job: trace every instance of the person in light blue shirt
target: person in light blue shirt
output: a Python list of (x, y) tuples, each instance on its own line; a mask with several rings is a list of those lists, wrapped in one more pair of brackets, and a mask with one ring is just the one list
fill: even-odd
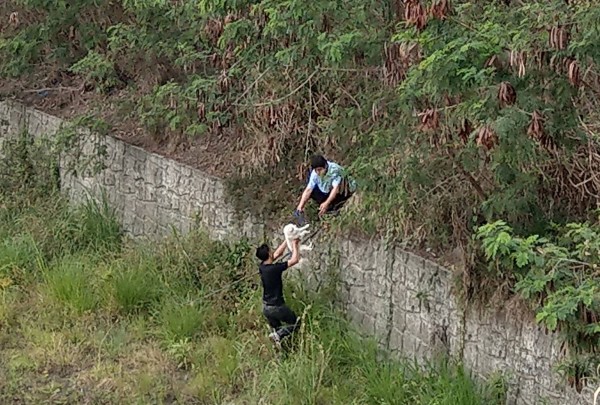
[(348, 175), (343, 167), (336, 163), (326, 159), (321, 155), (314, 155), (311, 160), (311, 172), (307, 186), (302, 195), (295, 213), (302, 213), (307, 202), (310, 199), (314, 200), (319, 206), (319, 216), (335, 211), (338, 211), (353, 194), (356, 190), (356, 182)]

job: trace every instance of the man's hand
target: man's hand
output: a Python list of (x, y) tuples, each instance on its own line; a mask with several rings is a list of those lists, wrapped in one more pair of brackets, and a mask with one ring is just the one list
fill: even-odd
[(330, 205), (334, 200), (336, 197), (338, 193), (340, 188), (340, 184), (336, 184), (332, 189), (330, 193), (328, 198), (320, 205), (319, 214), (321, 216), (325, 214), (326, 214), (327, 210)]
[(319, 215), (321, 216), (325, 214), (326, 213), (329, 206), (329, 203), (327, 202), (325, 202), (321, 204), (319, 208)]

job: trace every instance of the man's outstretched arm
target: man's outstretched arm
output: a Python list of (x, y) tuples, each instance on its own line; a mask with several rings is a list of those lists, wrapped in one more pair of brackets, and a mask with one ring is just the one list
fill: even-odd
[(292, 248), (292, 255), (291, 259), (287, 261), (287, 267), (289, 268), (295, 265), (299, 262), (300, 258), (299, 253), (299, 245), (300, 241), (301, 240), (297, 239), (293, 241)]
[(299, 211), (303, 211), (305, 206), (311, 195), (312, 191), (317, 184), (317, 177), (318, 177), (314, 169), (311, 173), (307, 186), (303, 192), (299, 203), (297, 207), (298, 212)]
[(310, 187), (308, 185), (303, 192), (299, 203), (297, 207), (298, 212), (299, 211), (303, 211), (306, 204), (312, 192), (312, 188), (308, 188)]
[(287, 248), (287, 244), (285, 240), (278, 246), (273, 255), (273, 259), (276, 260), (283, 255), (283, 254)]

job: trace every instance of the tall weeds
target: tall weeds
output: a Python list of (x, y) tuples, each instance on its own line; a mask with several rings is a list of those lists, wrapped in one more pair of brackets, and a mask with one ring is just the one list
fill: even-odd
[(358, 337), (325, 296), (316, 296), (294, 284), (286, 287), (291, 306), (303, 317), (303, 327), (286, 344), (286, 355), (276, 353), (267, 337), (268, 327), (261, 313), (259, 282), (251, 247), (245, 240), (235, 244), (211, 241), (199, 230), (184, 237), (176, 234), (161, 243), (143, 244), (124, 239), (112, 210), (104, 203), (90, 202), (74, 208), (61, 198), (56, 189), (48, 186), (44, 191), (20, 189), (18, 193), (3, 192), (0, 210), (0, 360), (0, 403), (27, 402), (134, 404), (140, 403), (331, 404), (501, 404), (502, 390), (478, 385), (456, 364), (433, 364), (421, 370), (409, 363), (381, 359), (373, 342)]
[[(0, 329), (2, 359), (0, 370), (7, 378), (0, 383), (0, 402), (15, 398), (44, 402), (50, 386), (56, 390), (55, 398), (65, 401), (94, 401), (111, 387), (103, 403), (175, 402), (180, 403), (358, 404), (432, 403), (447, 404), (500, 403), (501, 391), (476, 385), (458, 365), (433, 364), (424, 370), (405, 362), (382, 361), (374, 344), (359, 337), (323, 297), (315, 296), (292, 285), (287, 289), (302, 299), (289, 302), (303, 317), (304, 323), (299, 333), (288, 342), (288, 353), (283, 357), (277, 354), (266, 337), (268, 329), (260, 311), (260, 294), (256, 277), (239, 280), (243, 276), (256, 271), (248, 243), (230, 245), (210, 241), (200, 231), (185, 237), (175, 235), (160, 245), (143, 245), (120, 240), (120, 232), (100, 205), (90, 204), (73, 210), (52, 195), (54, 201), (40, 200), (12, 216), (7, 207), (0, 209), (0, 216), (5, 219), (0, 226), (0, 259), (3, 283), (0, 289), (0, 322), (11, 327)], [(226, 287), (238, 279), (234, 288)]]

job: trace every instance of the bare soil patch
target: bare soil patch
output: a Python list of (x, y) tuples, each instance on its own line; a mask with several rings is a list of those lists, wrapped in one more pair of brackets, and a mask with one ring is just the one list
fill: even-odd
[(30, 78), (6, 80), (0, 82), (0, 98), (16, 100), (49, 114), (68, 120), (89, 112), (93, 111), (97, 117), (107, 122), (111, 127), (111, 135), (121, 140), (149, 151), (185, 164), (215, 176), (223, 177), (232, 173), (237, 166), (230, 164), (238, 159), (236, 146), (241, 136), (230, 129), (219, 135), (211, 134), (196, 139), (175, 137), (166, 140), (164, 134), (152, 134), (147, 132), (138, 120), (128, 117), (123, 106), (130, 100), (140, 97), (140, 93), (129, 88), (113, 91), (108, 94), (101, 94), (87, 87), (82, 79), (66, 73), (39, 73)]

